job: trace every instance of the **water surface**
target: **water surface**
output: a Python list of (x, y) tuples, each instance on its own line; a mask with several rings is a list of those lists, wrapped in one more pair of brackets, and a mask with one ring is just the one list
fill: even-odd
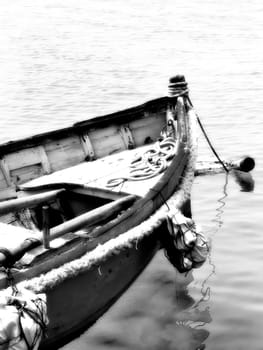
[[(211, 241), (212, 247), (210, 257), (204, 266), (186, 277), (178, 274), (160, 252), (136, 282), (109, 312), (81, 337), (68, 345), (65, 349), (158, 349), (263, 350), (263, 286), (262, 271), (263, 267), (262, 208), (263, 193), (262, 144), (263, 39), (262, 28), (263, 5), (260, 0), (202, 1), (118, 0), (51, 0), (1, 0), (0, 23), (0, 141), (6, 141), (70, 125), (76, 121), (129, 107), (166, 94), (168, 77), (178, 73), (184, 73), (189, 83), (192, 100), (219, 154), (226, 159), (248, 154), (255, 157), (257, 165), (253, 173), (255, 183), (254, 192), (245, 192), (231, 175), (204, 176), (196, 179), (192, 196), (193, 215)], [(200, 158), (212, 155), (200, 135)]]

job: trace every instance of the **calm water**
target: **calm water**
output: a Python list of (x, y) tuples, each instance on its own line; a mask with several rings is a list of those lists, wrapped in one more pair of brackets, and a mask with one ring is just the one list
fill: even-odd
[[(196, 179), (193, 191), (193, 212), (195, 221), (201, 224), (212, 245), (211, 255), (204, 266), (185, 277), (177, 274), (160, 252), (132, 287), (107, 314), (80, 338), (66, 346), (65, 350), (80, 349), (123, 349), (234, 350), (263, 350), (263, 234), (262, 213), (263, 191), (262, 143), (261, 136), (263, 129), (262, 113), (263, 107), (263, 34), (262, 29), (263, 5), (261, 0), (206, 1), (116, 0), (23, 0), (0, 0), (0, 142), (72, 124), (76, 121), (131, 106), (165, 94), (168, 78), (177, 73), (185, 74), (190, 86), (192, 100), (217, 150), (223, 158), (227, 159), (248, 154), (255, 157), (257, 164), (253, 174), (255, 185), (254, 192), (243, 192), (233, 177), (222, 175), (201, 177)], [(200, 156), (205, 157), (211, 154), (200, 138)]]

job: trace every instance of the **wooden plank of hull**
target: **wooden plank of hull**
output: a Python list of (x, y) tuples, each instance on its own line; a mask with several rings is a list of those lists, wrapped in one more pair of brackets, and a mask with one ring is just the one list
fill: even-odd
[(52, 172), (62, 169), (66, 168), (73, 165), (78, 164), (84, 160), (86, 155), (80, 140), (79, 136), (73, 134), (68, 137), (58, 139), (51, 141), (45, 141), (44, 146), (47, 157), (49, 161), (49, 165)]
[(145, 267), (159, 248), (159, 244), (157, 238), (158, 233), (157, 231), (152, 235), (145, 238), (137, 245), (113, 255), (99, 266), (94, 267), (85, 273), (64, 282), (56, 288), (47, 292), (47, 301), (49, 322), (48, 337), (42, 341), (41, 349), (52, 349), (63, 344), (93, 324), (120, 296), (129, 286)]

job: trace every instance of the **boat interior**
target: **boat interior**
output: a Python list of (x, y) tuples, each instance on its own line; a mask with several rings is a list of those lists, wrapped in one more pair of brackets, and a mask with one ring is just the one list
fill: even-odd
[[(174, 118), (171, 126), (167, 120), (167, 98), (162, 98), (128, 110), (76, 124), (73, 127), (32, 137), (24, 140), (13, 142), (0, 146), (0, 191), (1, 195), (0, 210), (0, 220), (2, 231), (9, 233), (1, 235), (1, 241), (3, 246), (12, 248), (13, 242), (22, 242), (24, 238), (50, 229), (53, 237), (60, 237), (52, 240), (52, 247), (59, 246), (72, 239), (72, 235), (76, 236), (87, 235), (93, 228), (117, 217), (128, 208), (139, 198), (145, 197), (160, 179), (161, 173), (154, 176), (148, 176), (138, 181), (126, 181), (127, 171), (132, 163), (140, 161), (146, 153), (153, 152), (152, 148), (160, 138), (164, 129), (171, 128), (174, 133), (181, 127)], [(174, 109), (173, 116), (184, 115), (184, 105), (182, 101), (179, 107), (177, 99), (169, 107)], [(180, 140), (177, 141), (173, 156), (176, 155), (178, 145)], [(10, 225), (17, 226), (16, 230), (10, 230)], [(39, 254), (46, 248), (37, 248)]]

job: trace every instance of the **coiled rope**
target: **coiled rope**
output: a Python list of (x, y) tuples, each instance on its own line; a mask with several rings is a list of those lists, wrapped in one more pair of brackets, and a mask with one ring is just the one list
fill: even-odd
[(155, 143), (152, 148), (148, 149), (142, 154), (133, 160), (129, 166), (127, 175), (121, 177), (110, 179), (107, 183), (107, 187), (115, 187), (122, 184), (126, 181), (139, 181), (148, 179), (156, 176), (162, 172), (167, 169), (169, 160), (173, 158), (176, 152), (176, 141), (172, 137), (168, 137), (164, 139)]

